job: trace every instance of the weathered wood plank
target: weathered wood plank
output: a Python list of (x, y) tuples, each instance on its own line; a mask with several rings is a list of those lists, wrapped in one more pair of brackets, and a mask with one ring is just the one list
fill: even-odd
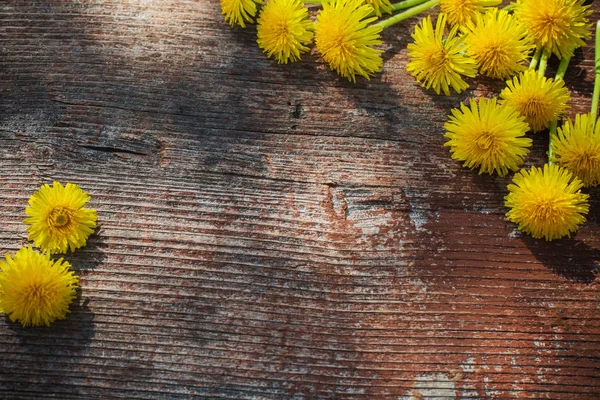
[[(452, 161), (443, 145), (442, 126), (450, 109), (469, 96), (496, 93), (503, 84), (487, 80), (473, 82), (474, 89), (461, 96), (436, 97), (422, 91), (405, 70), (409, 31), (416, 19), (387, 31), (384, 74), (355, 85), (341, 80), (309, 54), (303, 63), (277, 67), (255, 45), (255, 29), (232, 29), (222, 21), (217, 1), (47, 1), (9, 0), (0, 5), (0, 249), (11, 252), (25, 244), (24, 207), (34, 189), (54, 179), (78, 183), (93, 196), (92, 205), (99, 211), (100, 227), (86, 248), (67, 257), (81, 276), (81, 293), (70, 317), (47, 329), (25, 329), (0, 319), (0, 398), (236, 398), (240, 399), (385, 398), (519, 398), (588, 399), (600, 397), (600, 355), (598, 190), (592, 190), (592, 210), (588, 221), (574, 238), (548, 244), (520, 235), (504, 218), (503, 198), (509, 178), (481, 177)], [(588, 110), (591, 93), (593, 48), (578, 51), (565, 81), (573, 92), (571, 115)], [(528, 164), (542, 164), (548, 141), (538, 134)]]

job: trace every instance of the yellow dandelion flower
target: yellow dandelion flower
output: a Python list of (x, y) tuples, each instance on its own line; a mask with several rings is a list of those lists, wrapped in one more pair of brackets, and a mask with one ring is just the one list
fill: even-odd
[(453, 26), (461, 26), (475, 19), (478, 14), (484, 12), (486, 6), (496, 6), (502, 3), (502, 0), (492, 1), (494, 0), (440, 0), (440, 8), (441, 12), (447, 15), (448, 23)]
[(373, 8), (376, 15), (380, 17), (382, 16), (382, 13), (392, 13), (393, 8), (391, 2), (388, 0), (364, 0), (365, 3), (369, 5)]
[(268, 56), (276, 59), (278, 63), (286, 63), (289, 61), (293, 62), (299, 60), (301, 54), (309, 50), (304, 44), (310, 43), (312, 39), (312, 23), (309, 19), (308, 10), (304, 7), (302, 0), (269, 0), (262, 9), (260, 16), (257, 22), (257, 41), (259, 46)]
[(524, 26), (519, 23), (512, 15), (507, 12), (494, 8), (489, 10), (484, 14), (477, 14), (474, 22), (469, 22), (465, 25), (467, 53), (476, 60), (481, 73), (490, 77), (504, 79), (526, 69), (523, 63), (527, 60), (534, 45)]
[(452, 87), (458, 94), (468, 88), (468, 84), (462, 79), (461, 75), (473, 77), (477, 74), (476, 61), (465, 54), (466, 49), (463, 42), (463, 37), (458, 35), (458, 27), (452, 28), (445, 40), (443, 36), (446, 24), (446, 18), (445, 14), (440, 14), (437, 19), (436, 26), (434, 31), (430, 16), (425, 17), (417, 27), (412, 35), (414, 42), (408, 45), (408, 54), (410, 61), (407, 65), (407, 70), (427, 89), (432, 88), (438, 95), (442, 90), (446, 96), (450, 94), (449, 88)]
[(368, 79), (372, 75), (380, 70), (383, 64), (380, 54), (382, 50), (372, 48), (383, 43), (380, 39), (381, 26), (374, 25), (366, 26), (378, 18), (374, 17), (366, 17), (373, 11), (372, 7), (360, 0), (331, 0), (322, 4), (323, 8), (319, 11), (315, 25), (315, 43), (316, 47), (332, 70), (351, 81), (356, 82), (356, 75), (360, 75)]
[(505, 196), (505, 206), (510, 209), (506, 214), (508, 220), (518, 224), (518, 229), (531, 235), (535, 238), (543, 238), (550, 240), (561, 238), (577, 231), (579, 225), (587, 220), (584, 216), (589, 210), (588, 195), (581, 193), (582, 182), (567, 170), (555, 165), (546, 164), (543, 169), (534, 167), (529, 170), (523, 170), (515, 174), (512, 183), (508, 185), (509, 194)]
[(534, 132), (540, 131), (549, 127), (552, 122), (557, 121), (568, 108), (567, 103), (570, 99), (570, 94), (562, 79), (555, 80), (546, 78), (540, 75), (535, 71), (531, 70), (527, 70), (507, 82), (507, 87), (503, 89), (500, 95), (504, 102), (516, 108), (526, 119), (526, 121)]
[(262, 0), (220, 0), (221, 8), (226, 22), (228, 22), (231, 26), (238, 25), (245, 29), (246, 22), (254, 22), (253, 18), (256, 16), (258, 4), (262, 4)]
[(5, 261), (0, 261), (0, 312), (6, 313), (13, 322), (20, 321), (23, 326), (34, 326), (49, 325), (56, 320), (64, 319), (69, 311), (69, 306), (75, 298), (78, 279), (70, 269), (70, 264), (62, 259), (52, 260), (49, 253), (41, 254), (28, 247), (19, 249), (12, 259), (7, 253)]
[(583, 182), (584, 186), (595, 186), (600, 184), (600, 123), (594, 121), (593, 115), (589, 114), (576, 115), (574, 123), (569, 119), (558, 131), (556, 136), (552, 138), (551, 147), (553, 154), (553, 161), (559, 165), (566, 168), (579, 178)]
[(535, 41), (537, 47), (546, 49), (555, 54), (560, 58), (564, 56), (572, 56), (575, 49), (584, 45), (586, 40), (591, 37), (590, 28), (587, 17), (591, 14), (589, 7), (584, 5), (584, 0), (517, 0), (514, 4), (514, 15), (524, 24)]
[(449, 147), (453, 159), (465, 162), (463, 166), (473, 169), (479, 166), (479, 174), (486, 173), (491, 174), (495, 172), (502, 177), (510, 170), (516, 171), (523, 162), (523, 158), (529, 151), (532, 141), (531, 139), (524, 137), (529, 128), (524, 119), (513, 107), (498, 104), (496, 99), (480, 98), (478, 103), (474, 98), (470, 102), (470, 108), (462, 103), (460, 109), (456, 108), (452, 110), (452, 114), (443, 127), (448, 131), (444, 136), (449, 139), (444, 145)]
[(85, 245), (88, 237), (96, 226), (97, 217), (96, 210), (83, 208), (91, 197), (77, 185), (69, 183), (64, 186), (56, 180), (51, 188), (48, 184), (44, 185), (30, 197), (28, 206), (25, 211), (29, 218), (23, 220), (24, 224), (30, 225), (27, 229), (29, 240), (34, 241), (35, 245), (43, 250), (52, 253), (65, 253), (68, 248), (72, 251)]

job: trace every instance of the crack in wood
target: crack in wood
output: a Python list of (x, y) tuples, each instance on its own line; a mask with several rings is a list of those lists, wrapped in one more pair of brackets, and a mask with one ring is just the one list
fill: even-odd
[(79, 146), (86, 149), (91, 150), (107, 153), (115, 154), (116, 153), (122, 153), (136, 155), (147, 156), (151, 154), (131, 150), (127, 149), (118, 148), (107, 146), (101, 146), (87, 145), (79, 144)]

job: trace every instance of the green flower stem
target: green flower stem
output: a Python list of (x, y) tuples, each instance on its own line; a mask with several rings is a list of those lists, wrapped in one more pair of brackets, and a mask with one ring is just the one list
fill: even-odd
[(547, 66), (549, 57), (550, 57), (550, 51), (546, 49), (544, 49), (541, 55), (539, 62), (538, 72), (540, 76), (544, 76), (546, 71)]
[(440, 0), (430, 0), (403, 12), (395, 15), (385, 20), (379, 21), (371, 26), (380, 26), (383, 28), (385, 28), (400, 22), (416, 15), (420, 13), (436, 6), (440, 3)]
[(541, 48), (537, 48), (531, 59), (529, 66), (529, 69), (534, 70), (536, 68), (540, 58), (542, 51), (542, 49)]
[[(563, 80), (571, 59), (571, 56), (564, 56), (561, 60), (555, 76), (555, 81)], [(549, 135), (548, 158), (548, 164), (552, 165), (553, 152), (552, 149), (552, 143), (557, 131), (557, 120), (551, 123), (549, 130)]]
[(392, 5), (392, 12), (408, 8), (419, 5), (426, 2), (428, 0), (406, 0), (393, 4)]
[(592, 119), (595, 125), (597, 115), (600, 93), (600, 21), (598, 21), (596, 25), (595, 51), (595, 71), (594, 86), (592, 98), (592, 104), (591, 109)]
[(552, 145), (553, 139), (556, 134), (557, 126), (557, 121), (555, 121), (551, 123), (549, 130), (549, 138), (548, 153), (547, 151), (548, 157), (548, 165), (552, 165), (553, 154)]
[(559, 79), (563, 80), (571, 59), (571, 56), (564, 56), (561, 60), (559, 65), (555, 76), (555, 80), (559, 80)]
[[(428, 0), (405, 0), (391, 5), (391, 7), (390, 12), (393, 12), (404, 9), (419, 5), (427, 1)], [(372, 17), (378, 15), (373, 10), (367, 17), (367, 18)]]

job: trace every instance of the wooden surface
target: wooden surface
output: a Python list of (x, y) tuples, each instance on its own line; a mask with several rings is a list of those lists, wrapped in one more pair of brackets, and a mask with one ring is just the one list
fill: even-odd
[[(510, 178), (479, 176), (450, 159), (441, 129), (449, 110), (470, 96), (497, 94), (503, 82), (477, 79), (465, 94), (442, 98), (423, 91), (405, 71), (407, 46), (416, 18), (385, 31), (384, 73), (353, 85), (337, 76), (310, 54), (300, 63), (278, 67), (257, 48), (255, 28), (233, 29), (223, 22), (218, 1), (152, 0), (4, 0), (0, 4), (0, 249), (12, 252), (26, 244), (24, 212), (28, 196), (43, 183), (75, 181), (93, 196), (91, 205), (98, 210), (100, 226), (85, 249), (68, 256), (81, 278), (81, 292), (67, 320), (48, 328), (27, 329), (0, 318), (0, 397), (10, 399), (70, 398), (239, 399), (476, 399), (509, 398), (600, 399), (600, 318), (598, 266), (600, 251), (600, 190), (592, 189), (589, 220), (574, 238), (547, 243), (521, 235), (504, 217), (503, 197)], [(574, 94), (569, 115), (588, 111), (592, 89), (592, 47), (578, 50), (565, 80)], [(546, 133), (539, 133), (527, 164), (541, 165), (545, 160)], [(592, 20), (600, 17), (597, 3)]]

